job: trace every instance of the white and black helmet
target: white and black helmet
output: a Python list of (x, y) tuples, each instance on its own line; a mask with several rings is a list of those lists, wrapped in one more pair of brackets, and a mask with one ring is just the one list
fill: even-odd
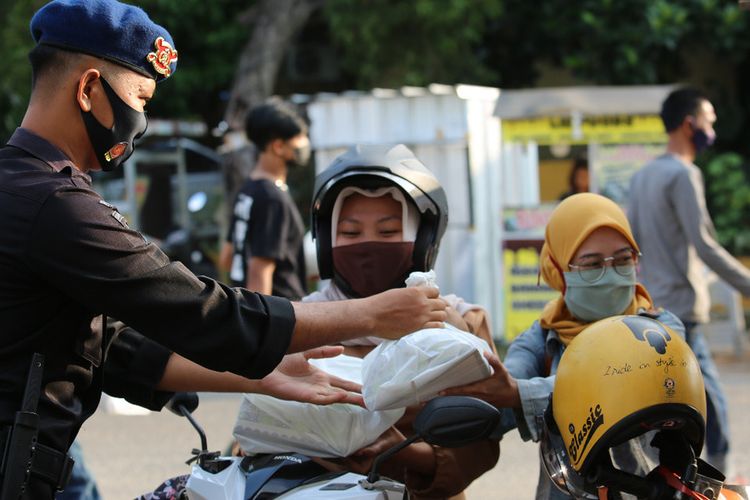
[(413, 264), (411, 271), (428, 271), (433, 267), (441, 239), (446, 229), (448, 218), (448, 205), (445, 193), (437, 178), (426, 167), (406, 146), (401, 144), (393, 146), (373, 145), (356, 145), (335, 159), (331, 165), (316, 177), (311, 212), (312, 234), (315, 239), (320, 278), (329, 279), (334, 277), (332, 250), (332, 216), (334, 205), (340, 192), (347, 187), (356, 187), (369, 190), (384, 187), (396, 187), (417, 207), (419, 214), (419, 223), (414, 243)]

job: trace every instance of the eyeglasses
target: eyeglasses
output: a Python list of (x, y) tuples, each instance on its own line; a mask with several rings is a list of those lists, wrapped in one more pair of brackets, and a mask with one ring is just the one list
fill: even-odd
[(593, 256), (588, 256), (581, 259), (578, 264), (569, 264), (570, 270), (576, 270), (583, 281), (590, 283), (594, 283), (600, 280), (604, 275), (606, 271), (608, 262), (611, 262), (611, 266), (617, 274), (626, 277), (632, 276), (635, 272), (635, 268), (641, 253), (631, 248), (618, 251), (614, 255), (609, 257)]

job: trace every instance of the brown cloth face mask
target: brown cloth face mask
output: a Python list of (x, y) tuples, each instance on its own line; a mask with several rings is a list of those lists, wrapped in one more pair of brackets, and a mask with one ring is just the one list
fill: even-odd
[(361, 297), (367, 297), (394, 288), (401, 287), (412, 265), (412, 259), (414, 246), (414, 242), (383, 242), (372, 241), (335, 247), (331, 250), (336, 278), (343, 280), (343, 292), (349, 289)]

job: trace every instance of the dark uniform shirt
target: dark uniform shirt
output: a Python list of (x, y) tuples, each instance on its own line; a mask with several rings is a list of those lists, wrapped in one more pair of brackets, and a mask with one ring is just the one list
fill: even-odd
[(299, 301), (306, 294), (303, 240), (304, 236), (304, 225), (298, 210), (285, 186), (280, 187), (268, 179), (250, 179), (243, 184), (236, 198), (227, 241), (232, 243), (234, 253), (229, 277), (235, 286), (246, 286), (249, 258), (258, 257), (274, 260), (275, 266), (272, 281), (272, 295)]
[[(116, 394), (130, 395), (151, 407), (164, 403), (151, 389), (159, 378), (170, 349), (214, 370), (227, 370), (251, 378), (260, 378), (272, 370), (288, 348), (295, 321), (290, 302), (225, 286), (205, 277), (197, 278), (181, 264), (172, 262), (155, 246), (129, 227), (121, 215), (92, 190), (90, 178), (76, 168), (63, 153), (47, 141), (26, 130), (18, 129), (0, 153), (0, 398), (0, 424), (8, 424), (19, 409), (32, 353), (39, 352), (46, 356), (42, 395), (39, 406), (41, 443), (66, 451), (83, 421), (94, 412), (103, 386)], [(113, 369), (102, 370), (103, 346), (110, 337), (108, 360), (113, 360)], [(116, 318), (149, 338), (144, 338), (122, 324), (110, 322), (109, 329), (102, 324), (103, 315)]]

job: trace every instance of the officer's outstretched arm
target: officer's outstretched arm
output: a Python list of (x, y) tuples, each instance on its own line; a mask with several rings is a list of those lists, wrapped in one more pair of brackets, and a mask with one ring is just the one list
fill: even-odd
[(390, 339), (395, 339), (423, 328), (442, 327), (447, 317), (446, 312), (447, 304), (439, 298), (437, 288), (415, 287), (390, 290), (367, 298), (330, 302), (302, 303), (292, 303), (296, 318), (295, 327), (288, 352), (296, 352), (318, 346), (338, 343), (342, 341), (365, 336), (377, 336)]
[(314, 358), (318, 359), (338, 356), (345, 349), (341, 346), (326, 346), (285, 356), (281, 363), (269, 375), (259, 380), (251, 380), (229, 372), (217, 372), (201, 366), (175, 353), (170, 356), (163, 375), (157, 386), (158, 390), (174, 392), (181, 391), (222, 392), (240, 392), (265, 394), (282, 399), (320, 404), (347, 403), (363, 405), (360, 385), (331, 375), (309, 364), (308, 360)]

